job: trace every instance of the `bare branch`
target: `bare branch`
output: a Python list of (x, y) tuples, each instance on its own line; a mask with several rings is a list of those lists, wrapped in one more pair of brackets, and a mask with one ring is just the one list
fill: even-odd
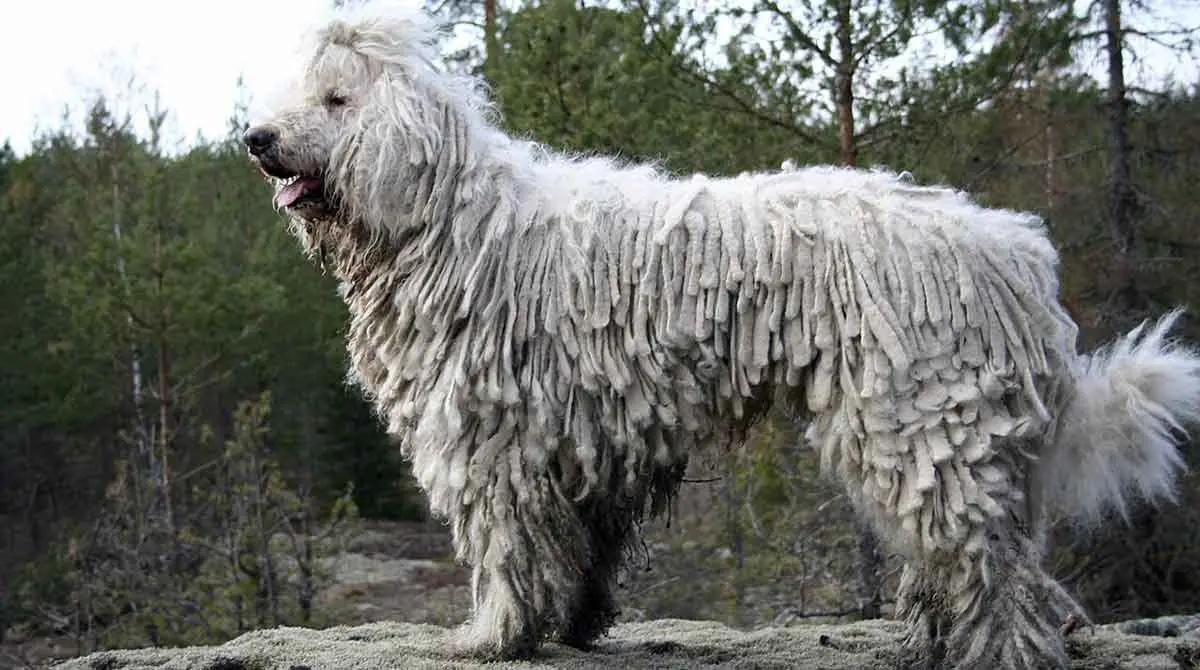
[[(1104, 148), (1099, 146), (1092, 146), (1084, 149), (1068, 153), (1058, 155), (1051, 159), (1046, 160), (1022, 161), (1013, 164), (1018, 167), (1024, 168), (1043, 167), (1047, 165), (1061, 163), (1100, 152)], [(1010, 153), (1005, 155), (1012, 155)]]
[(1188, 36), (1200, 33), (1200, 26), (1196, 26), (1186, 27), (1180, 26), (1172, 29), (1154, 30), (1143, 30), (1125, 27), (1122, 31), (1123, 34), (1150, 38), (1158, 38), (1174, 36)]
[[(1116, 32), (1123, 37), (1130, 36), (1144, 38), (1169, 48), (1181, 48), (1164, 41), (1163, 38), (1174, 37), (1200, 36), (1200, 26), (1180, 27), (1171, 29), (1155, 30), (1142, 30), (1134, 28), (1125, 27)], [(1075, 41), (1082, 42), (1105, 37), (1109, 34), (1105, 29), (1098, 29), (1079, 33), (1075, 37)]]
[(465, 19), (460, 19), (444, 23), (444, 25), (453, 27), (466, 26), (476, 28), (484, 31), (486, 28), (484, 24), (477, 21)]

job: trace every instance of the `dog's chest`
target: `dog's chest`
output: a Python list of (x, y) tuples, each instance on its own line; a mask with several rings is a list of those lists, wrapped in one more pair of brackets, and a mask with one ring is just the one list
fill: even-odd
[(430, 388), (444, 367), (448, 357), (459, 343), (461, 333), (451, 321), (450, 296), (424, 293), (418, 289), (414, 277), (399, 277), (377, 273), (351, 282), (344, 282), (341, 290), (350, 314), (347, 343), (351, 379), (365, 390), (389, 425), (389, 432), (399, 432), (403, 424), (413, 420), (421, 413)]

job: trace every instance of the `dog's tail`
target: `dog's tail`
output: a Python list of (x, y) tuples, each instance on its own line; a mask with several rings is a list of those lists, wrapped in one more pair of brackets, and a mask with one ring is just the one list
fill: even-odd
[(1145, 323), (1104, 349), (1078, 358), (1074, 391), (1069, 400), (1042, 468), (1045, 501), (1050, 509), (1085, 524), (1094, 523), (1113, 511), (1128, 519), (1129, 504), (1138, 498), (1150, 501), (1175, 499), (1175, 480), (1185, 467), (1177, 447), (1185, 428), (1200, 422), (1200, 354), (1168, 340), (1168, 332), (1182, 312), (1175, 310), (1153, 324)]

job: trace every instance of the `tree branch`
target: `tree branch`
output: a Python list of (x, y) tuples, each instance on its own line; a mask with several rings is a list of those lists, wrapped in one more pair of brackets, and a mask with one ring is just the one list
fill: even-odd
[(1039, 126), (1034, 131), (1011, 146), (1003, 153), (995, 158), (983, 168), (972, 175), (970, 180), (964, 188), (969, 191), (974, 189), (978, 180), (990, 173), (1005, 161), (1013, 156), (1021, 149), (1043, 135), (1045, 129)]
[(784, 11), (775, 0), (760, 0), (763, 6), (783, 20), (788, 27), (790, 34), (803, 46), (818, 55), (829, 67), (836, 68), (838, 64), (838, 60), (834, 58), (832, 54), (819, 46), (792, 17), (790, 12)]
[(904, 29), (909, 26), (912, 19), (911, 12), (911, 7), (905, 2), (905, 7), (900, 17), (896, 20), (895, 25), (891, 30), (884, 34), (874, 41), (866, 41), (859, 44), (858, 55), (854, 60), (854, 68), (856, 72), (860, 65), (865, 62), (866, 58), (873, 53), (876, 48), (892, 39)]
[[(715, 91), (734, 104), (736, 108), (721, 107), (706, 102), (711, 108), (719, 111), (738, 112), (762, 122), (785, 130), (798, 137), (803, 141), (816, 146), (821, 146), (825, 144), (815, 136), (805, 131), (794, 123), (788, 122), (760, 110), (757, 105), (744, 99), (729, 87), (702, 70), (685, 67), (676, 63), (671, 63), (671, 70)], [(636, 0), (638, 7), (644, 13), (652, 41), (666, 54), (674, 54), (673, 49), (662, 37), (657, 21), (644, 0)]]

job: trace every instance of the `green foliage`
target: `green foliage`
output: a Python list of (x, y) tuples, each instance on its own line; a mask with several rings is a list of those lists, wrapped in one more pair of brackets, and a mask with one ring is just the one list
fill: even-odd
[[(348, 484), (352, 484), (354, 501), (363, 516), (371, 519), (414, 520), (423, 517), (424, 502), (408, 469), (392, 441), (381, 435), (374, 412), (363, 400), (356, 390), (340, 383), (327, 392), (322, 419), (316, 429), (316, 436), (327, 448), (314, 456), (323, 469), (316, 483), (318, 500), (328, 501), (342, 494)], [(354, 445), (351, 450), (342, 445)]]
[(106, 492), (104, 507), (91, 529), (74, 540), (66, 575), (70, 593), (42, 601), (69, 611), (78, 635), (101, 647), (159, 644), (181, 645), (220, 641), (254, 628), (319, 623), (321, 614), (314, 611), (314, 599), (331, 584), (333, 562), (356, 531), (358, 514), (348, 491), (320, 516), (307, 488), (288, 481), (270, 447), (269, 395), (240, 404), (235, 413), (233, 433), (204, 483), (195, 485), (189, 512), (169, 518), (155, 502), (157, 481), (123, 462)]
[[(336, 499), (325, 519), (316, 518), (309, 489), (289, 485), (279, 463), (269, 449), (269, 394), (265, 394), (256, 401), (240, 404), (235, 417), (235, 431), (216, 466), (216, 485), (194, 492), (204, 511), (205, 522), (199, 528), (211, 537), (194, 534), (188, 540), (204, 548), (219, 568), (205, 577), (213, 581), (207, 589), (215, 594), (214, 605), (225, 609), (223, 619), (232, 619), (234, 633), (252, 628), (278, 625), (291, 619), (311, 624), (315, 594), (331, 579), (330, 564), (324, 559), (341, 550), (355, 529), (358, 512), (349, 489)], [(284, 591), (295, 593), (285, 599)]]
[[(1062, 63), (1069, 53), (1072, 18), (1068, 8), (1055, 0), (1034, 3), (997, 0), (984, 2), (884, 0), (856, 3), (842, 0), (781, 4), (772, 0), (730, 0), (714, 3), (631, 0), (625, 3), (653, 13), (652, 26), (683, 25), (678, 42), (659, 45), (684, 54), (686, 72), (720, 95), (708, 105), (748, 118), (787, 135), (797, 161), (884, 163), (898, 147), (911, 147), (918, 138), (937, 134), (949, 116), (965, 116), (1002, 91), (1048, 65)], [(717, 54), (726, 63), (720, 68), (707, 64)]]
[(780, 164), (784, 159), (798, 155), (788, 136), (745, 116), (731, 115), (724, 106), (736, 102), (697, 79), (680, 76), (688, 68), (682, 40), (683, 25), (651, 26), (643, 12), (580, 6), (570, 0), (548, 0), (523, 7), (507, 17), (502, 33), (500, 58), (488, 70), (506, 125), (517, 135), (527, 135), (551, 146), (573, 152), (614, 154), (630, 160), (654, 160), (673, 170), (728, 174)]
[(66, 620), (60, 616), (53, 616), (53, 612), (47, 609), (47, 604), (68, 603), (71, 591), (70, 575), (71, 565), (70, 553), (73, 548), (66, 542), (53, 544), (37, 560), (26, 563), (15, 573), (10, 582), (10, 588), (0, 595), (4, 611), (0, 613), (0, 622), (29, 621), (46, 628), (47, 632), (53, 632), (55, 626), (61, 626)]

